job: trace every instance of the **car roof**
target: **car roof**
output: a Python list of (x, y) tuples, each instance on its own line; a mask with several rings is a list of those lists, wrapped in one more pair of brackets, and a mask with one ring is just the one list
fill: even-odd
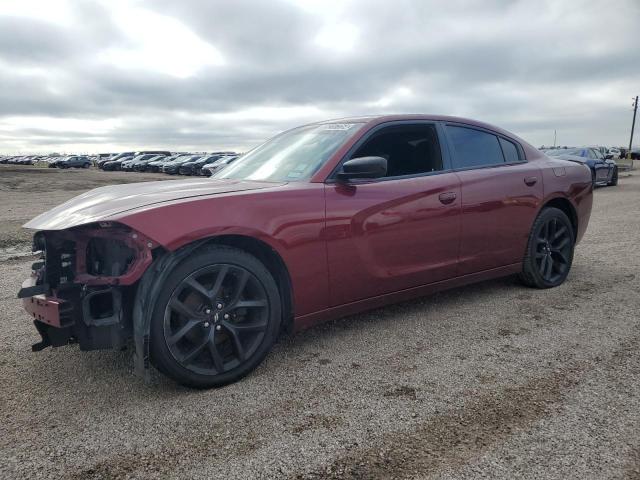
[(395, 121), (412, 120), (419, 120), (442, 121), (468, 124), (490, 129), (495, 130), (503, 130), (498, 127), (484, 122), (463, 117), (452, 116), (436, 114), (390, 114), (386, 115), (368, 115), (348, 117), (332, 119), (316, 122), (314, 124), (349, 123), (370, 123), (375, 124)]
[(487, 129), (514, 139), (525, 144), (533, 149), (536, 149), (523, 139), (513, 133), (491, 124), (473, 119), (462, 117), (437, 114), (388, 114), (386, 115), (365, 115), (332, 119), (311, 123), (310, 125), (317, 125), (337, 123), (363, 123), (372, 126), (384, 123), (398, 121), (418, 121), (422, 120), (458, 123)]

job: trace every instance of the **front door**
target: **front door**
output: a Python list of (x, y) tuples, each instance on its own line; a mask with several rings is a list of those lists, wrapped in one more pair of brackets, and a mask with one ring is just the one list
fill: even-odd
[(386, 157), (388, 165), (387, 177), (381, 179), (343, 183), (329, 183), (325, 184), (327, 252), (329, 268), (331, 305), (334, 306), (430, 283), (453, 277), (456, 271), (460, 224), (460, 183), (456, 174), (445, 168), (435, 125), (426, 123), (401, 124), (376, 129), (346, 159), (372, 155)]

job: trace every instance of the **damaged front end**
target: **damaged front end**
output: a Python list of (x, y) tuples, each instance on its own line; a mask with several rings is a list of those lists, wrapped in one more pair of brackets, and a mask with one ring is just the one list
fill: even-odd
[(32, 350), (38, 351), (48, 347), (77, 343), (81, 350), (112, 349), (122, 349), (133, 335), (133, 308), (138, 282), (161, 249), (154, 241), (126, 226), (113, 222), (102, 222), (64, 230), (40, 231), (34, 235), (33, 251), (40, 253), (41, 259), (32, 265), (32, 276), (24, 282), (18, 294), (42, 338), (40, 342), (33, 345)]

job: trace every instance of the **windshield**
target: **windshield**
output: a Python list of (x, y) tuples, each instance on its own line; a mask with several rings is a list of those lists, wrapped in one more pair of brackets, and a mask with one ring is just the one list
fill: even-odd
[(299, 181), (308, 180), (348, 138), (352, 136), (362, 125), (358, 123), (332, 123), (326, 124), (304, 126), (282, 133), (241, 157), (235, 162), (215, 175), (216, 178), (280, 182), (285, 181)]

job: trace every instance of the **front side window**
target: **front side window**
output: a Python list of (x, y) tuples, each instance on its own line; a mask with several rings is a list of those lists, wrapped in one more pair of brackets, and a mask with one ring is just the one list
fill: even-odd
[(409, 175), (416, 175), (443, 170), (441, 153), (436, 129), (434, 125), (426, 124), (413, 124), (411, 125), (397, 125), (386, 127), (375, 133), (349, 157), (358, 158), (368, 156), (379, 156), (387, 159), (387, 172), (386, 177), (393, 177)]
[(301, 181), (310, 179), (320, 168), (338, 149), (343, 143), (360, 129), (363, 124), (357, 123), (330, 123), (305, 126), (290, 130), (275, 137), (241, 157), (214, 177), (219, 178), (277, 182), (286, 181)]
[(589, 153), (590, 153), (589, 157), (595, 159), (604, 159), (604, 157), (600, 151), (596, 149), (589, 149)]
[(454, 150), (454, 156), (453, 160), (454, 168), (469, 168), (500, 164), (505, 162), (501, 147), (497, 136), (489, 133), (471, 128), (447, 125), (446, 129)]

